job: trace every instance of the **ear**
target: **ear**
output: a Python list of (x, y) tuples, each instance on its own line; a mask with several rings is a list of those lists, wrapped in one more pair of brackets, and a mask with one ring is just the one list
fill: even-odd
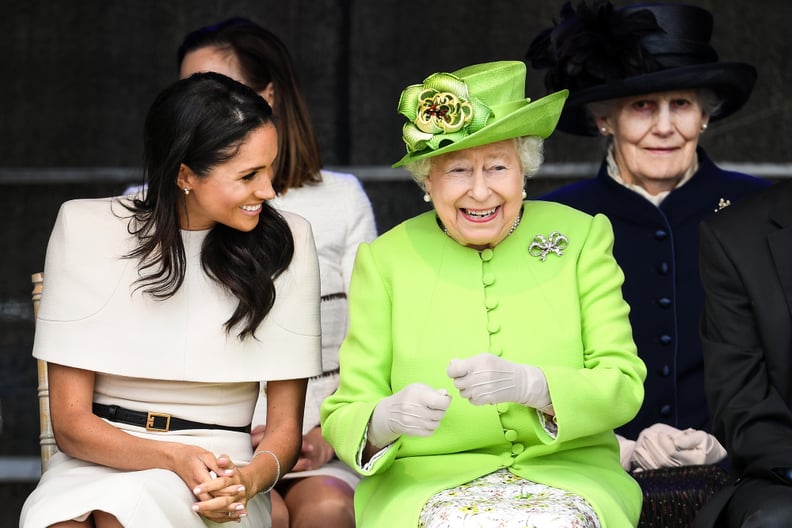
[(273, 82), (269, 82), (265, 88), (258, 94), (264, 98), (274, 111), (274, 103), (275, 91)]
[(607, 136), (613, 134), (609, 123), (609, 118), (606, 116), (593, 116), (597, 127), (601, 134)]
[(421, 186), (425, 192), (431, 194), (431, 181), (429, 177), (428, 176), (421, 182)]
[(196, 177), (192, 170), (186, 165), (183, 162), (180, 166), (176, 181), (176, 185), (178, 186), (180, 190), (188, 189), (192, 189)]

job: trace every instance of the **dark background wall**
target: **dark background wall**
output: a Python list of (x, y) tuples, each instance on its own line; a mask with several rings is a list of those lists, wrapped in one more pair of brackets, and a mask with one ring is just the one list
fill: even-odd
[[(415, 0), (220, 0), (211, 2), (187, 0), (72, 0), (65, 2), (26, 0), (3, 10), (0, 20), (0, 72), (0, 107), (4, 126), (0, 132), (0, 163), (3, 167), (102, 166), (138, 167), (141, 159), (140, 132), (144, 113), (156, 93), (176, 76), (175, 49), (186, 31), (233, 14), (243, 14), (275, 30), (289, 46), (297, 65), (319, 132), (327, 165), (381, 165), (401, 157), (400, 118), (394, 110), (401, 89), (437, 70), (451, 70), (477, 62), (501, 59), (521, 60), (533, 35), (559, 12), (561, 0), (454, 0), (426, 3)], [(723, 59), (755, 63), (761, 75), (749, 105), (726, 126), (711, 131), (711, 152), (716, 159), (788, 161), (787, 149), (792, 105), (785, 97), (792, 75), (787, 26), (792, 14), (792, 3), (782, 0), (692, 1), (717, 15), (713, 41)], [(558, 136), (548, 144), (548, 161), (588, 160), (594, 146)], [(543, 91), (539, 74), (529, 74), (527, 94), (535, 97)]]
[[(449, 71), (477, 62), (506, 59), (521, 60), (533, 36), (557, 16), (562, 0), (455, 0), (430, 2), (411, 0), (115, 0), (30, 0), (0, 3), (0, 309), (0, 457), (37, 455), (38, 414), (35, 396), (35, 366), (30, 356), (33, 332), (29, 274), (42, 268), (46, 241), (59, 204), (68, 198), (112, 195), (138, 179), (141, 156), (141, 130), (145, 112), (158, 91), (176, 77), (175, 50), (185, 32), (232, 15), (244, 15), (276, 31), (289, 46), (298, 69), (318, 131), (325, 165), (351, 168), (364, 182), (382, 230), (424, 209), (420, 194), (404, 173), (387, 168), (402, 155), (401, 120), (395, 110), (400, 90), (436, 71)], [(759, 69), (759, 79), (748, 106), (725, 122), (711, 126), (701, 141), (716, 161), (748, 163), (776, 179), (792, 174), (791, 43), (787, 21), (792, 20), (792, 4), (786, 0), (691, 0), (715, 13), (714, 44), (723, 59), (750, 62)], [(589, 173), (591, 164), (600, 158), (602, 143), (558, 134), (546, 142), (546, 167), (528, 188), (532, 196)], [(0, 485), (0, 502), (17, 511), (32, 482)], [(529, 71), (526, 95), (536, 97), (543, 93), (541, 75)], [(15, 527), (16, 514), (4, 517)]]

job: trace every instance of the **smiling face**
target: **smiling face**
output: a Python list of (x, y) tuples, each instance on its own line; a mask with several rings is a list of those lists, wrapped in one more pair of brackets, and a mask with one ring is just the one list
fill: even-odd
[(507, 236), (522, 207), (522, 194), (524, 178), (514, 139), (499, 142), (432, 157), (430, 172), (423, 185), (431, 198), (437, 215), (451, 237), (460, 244), (478, 249), (495, 246)]
[(613, 135), (614, 157), (622, 178), (626, 183), (641, 185), (651, 194), (672, 190), (682, 178), (694, 162), (699, 136), (708, 118), (703, 112), (696, 90), (678, 90), (623, 98), (613, 102), (607, 115), (595, 117), (598, 126), (607, 135)]
[(177, 184), (182, 190), (189, 189), (189, 194), (185, 194), (183, 203), (179, 210), (180, 228), (188, 230), (197, 230), (208, 229), (219, 223), (241, 231), (249, 232), (257, 225), (264, 201), (274, 198), (275, 194), (272, 185), (272, 165), (277, 153), (277, 133), (273, 123), (267, 123), (251, 131), (241, 143), (235, 155), (229, 160), (214, 167), (207, 175), (200, 177), (184, 164), (180, 168)]

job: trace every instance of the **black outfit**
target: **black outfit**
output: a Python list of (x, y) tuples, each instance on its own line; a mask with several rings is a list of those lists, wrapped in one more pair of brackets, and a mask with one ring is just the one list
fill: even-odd
[[(728, 450), (731, 463), (739, 482), (716, 495), (697, 517), (697, 526), (759, 526), (764, 527), (789, 526), (792, 521), (792, 373), (792, 182), (778, 184), (747, 201), (702, 223), (700, 238), (702, 280), (706, 297), (701, 325), (701, 336), (704, 355), (707, 394), (713, 419), (713, 432)], [(721, 513), (721, 525), (715, 521)]]
[(702, 220), (714, 214), (720, 204), (737, 202), (771, 183), (751, 176), (719, 169), (700, 148), (698, 149), (699, 169), (689, 181), (669, 194), (658, 207), (640, 195), (611, 179), (603, 162), (596, 178), (575, 183), (546, 194), (542, 199), (563, 203), (590, 214), (605, 213), (612, 222), (615, 236), (614, 255), (625, 274), (624, 295), (631, 308), (630, 318), (639, 355), (647, 365), (644, 402), (636, 418), (616, 431), (627, 438), (635, 439), (643, 428), (661, 422), (682, 429), (690, 427), (710, 432), (711, 428), (704, 390), (703, 363), (697, 325), (700, 315), (703, 296), (698, 270), (698, 226)]

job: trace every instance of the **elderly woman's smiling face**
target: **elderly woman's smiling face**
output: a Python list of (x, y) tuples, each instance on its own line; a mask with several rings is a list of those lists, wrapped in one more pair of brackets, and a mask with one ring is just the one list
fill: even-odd
[(437, 215), (450, 236), (460, 244), (478, 249), (495, 246), (508, 235), (521, 210), (524, 178), (515, 140), (511, 139), (467, 149), (438, 156), (432, 159), (429, 174), (423, 185), (431, 197)]
[(626, 183), (641, 185), (651, 194), (672, 190), (694, 163), (699, 136), (708, 119), (703, 111), (697, 90), (677, 90), (623, 98), (610, 102), (607, 115), (594, 117), (605, 135), (613, 135), (614, 157), (622, 178)]

